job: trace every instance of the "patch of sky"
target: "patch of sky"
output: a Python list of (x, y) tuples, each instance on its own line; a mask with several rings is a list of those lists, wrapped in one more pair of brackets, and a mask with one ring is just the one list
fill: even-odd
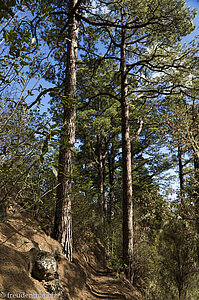
[(187, 0), (186, 2), (186, 6), (191, 8), (191, 9), (195, 8), (197, 10), (197, 14), (194, 20), (193, 21), (196, 27), (194, 31), (190, 34), (182, 38), (182, 42), (184, 43), (188, 43), (192, 41), (195, 37), (195, 36), (199, 34), (199, 1), (195, 0)]
[[(162, 195), (170, 201), (175, 201), (178, 195), (179, 189), (180, 189), (179, 176), (179, 170), (177, 165), (176, 165), (169, 169), (161, 173), (162, 177), (160, 184), (160, 191)], [(166, 147), (165, 147), (160, 150), (161, 152), (162, 153), (168, 155), (168, 159), (170, 159), (170, 161), (173, 157), (173, 153), (170, 153), (169, 149)]]
[[(178, 167), (175, 162), (169, 165), (171, 166), (168, 165), (166, 170), (161, 172), (154, 176), (154, 172), (156, 168), (158, 163), (162, 163), (158, 159), (154, 159), (154, 155), (147, 152), (143, 153), (143, 158), (149, 161), (145, 165), (149, 171), (149, 175), (153, 176), (154, 183), (156, 183), (159, 187), (160, 194), (165, 198), (165, 200), (171, 201), (175, 201), (178, 195), (179, 189), (179, 184)], [(169, 148), (165, 146), (161, 148), (160, 148), (158, 152), (157, 152), (157, 156), (161, 159), (161, 157), (165, 159), (169, 162), (172, 160), (174, 153), (170, 153), (172, 152), (168, 149)], [(153, 149), (156, 151), (158, 150)]]

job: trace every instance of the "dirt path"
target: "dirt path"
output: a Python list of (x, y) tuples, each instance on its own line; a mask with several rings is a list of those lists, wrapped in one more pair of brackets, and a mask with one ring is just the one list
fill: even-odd
[[(45, 234), (40, 228), (38, 223), (36, 222), (25, 212), (18, 211), (10, 217), (9, 222), (0, 224), (0, 294), (18, 293), (33, 294), (39, 295), (44, 300), (48, 300), (52, 299), (47, 296), (45, 289), (41, 282), (31, 277), (28, 267), (28, 263), (27, 258), (32, 248), (36, 247), (36, 245), (40, 245), (42, 250), (50, 252), (53, 256), (57, 248), (61, 251), (59, 243), (55, 241)], [(126, 279), (117, 278), (107, 264), (105, 251), (103, 246), (93, 235), (91, 243), (79, 241), (79, 249), (74, 255), (74, 259), (73, 263), (68, 262), (65, 257), (61, 254), (61, 260), (58, 265), (59, 277), (61, 283), (65, 289), (69, 300), (119, 299), (134, 300), (141, 300), (142, 298), (139, 292), (134, 289)], [(29, 299), (36, 299), (35, 296)]]
[(112, 299), (141, 300), (140, 294), (135, 290), (129, 282), (125, 279), (116, 278), (116, 277), (111, 269), (105, 266), (98, 261), (95, 260), (95, 257), (89, 256), (84, 255), (86, 261), (87, 267), (86, 266), (87, 271), (87, 275), (86, 286), (88, 292), (86, 300), (95, 299)]

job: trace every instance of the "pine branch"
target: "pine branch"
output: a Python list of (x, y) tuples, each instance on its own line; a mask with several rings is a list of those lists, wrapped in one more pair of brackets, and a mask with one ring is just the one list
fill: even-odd
[(60, 87), (52, 87), (54, 88), (49, 88), (44, 90), (41, 92), (40, 93), (37, 97), (31, 104), (26, 107), (29, 109), (33, 107), (33, 106), (39, 102), (40, 102), (41, 98), (47, 94), (48, 93), (54, 91), (55, 93), (55, 91), (60, 89)]

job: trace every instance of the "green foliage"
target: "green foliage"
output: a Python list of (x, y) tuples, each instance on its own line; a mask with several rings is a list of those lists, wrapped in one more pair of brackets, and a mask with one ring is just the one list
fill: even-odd
[(193, 234), (193, 229), (188, 223), (183, 221), (182, 219), (178, 220), (173, 215), (173, 218), (167, 220), (159, 233), (156, 234), (155, 243), (151, 249), (151, 256), (150, 271), (153, 276), (153, 280), (150, 283), (147, 299), (161, 298), (162, 299), (194, 299), (196, 289), (196, 283), (195, 279), (198, 276), (195, 249), (196, 251), (196, 240)]
[[(45, 122), (47, 121), (44, 116), (40, 115), (37, 110), (31, 112), (27, 111), (23, 103), (19, 104), (18, 105), (17, 109), (11, 98), (9, 103), (7, 98), (6, 101), (1, 103), (0, 133), (1, 137), (0, 150), (0, 156), (1, 160), (0, 169), (0, 173), (1, 183), (0, 187), (1, 193), (1, 203), (5, 203), (7, 206), (16, 204), (17, 203), (21, 205), (25, 208), (32, 211), (36, 214), (41, 213), (40, 207), (42, 206), (43, 214), (48, 207), (46, 193), (52, 186), (52, 182), (47, 185), (46, 178), (50, 182), (49, 172), (53, 176), (48, 165), (45, 165), (40, 162), (40, 156), (43, 150), (43, 142), (42, 133), (44, 133), (46, 129)], [(52, 207), (53, 199), (51, 200), (50, 206)], [(40, 133), (36, 133), (39, 127)]]

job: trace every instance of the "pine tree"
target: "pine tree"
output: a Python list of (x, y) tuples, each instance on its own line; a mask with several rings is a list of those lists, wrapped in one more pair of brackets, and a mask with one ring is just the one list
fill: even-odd
[(79, 3), (75, 0), (71, 0), (69, 4), (68, 33), (66, 65), (64, 84), (64, 93), (62, 97), (63, 113), (63, 123), (61, 131), (59, 159), (58, 164), (58, 180), (57, 197), (55, 217), (54, 226), (53, 237), (61, 243), (64, 253), (69, 260), (72, 261), (72, 221), (71, 202), (72, 184), (72, 180), (73, 148), (75, 141), (75, 130), (76, 108), (76, 73), (77, 51), (78, 29), (78, 22), (76, 16), (76, 12)]

